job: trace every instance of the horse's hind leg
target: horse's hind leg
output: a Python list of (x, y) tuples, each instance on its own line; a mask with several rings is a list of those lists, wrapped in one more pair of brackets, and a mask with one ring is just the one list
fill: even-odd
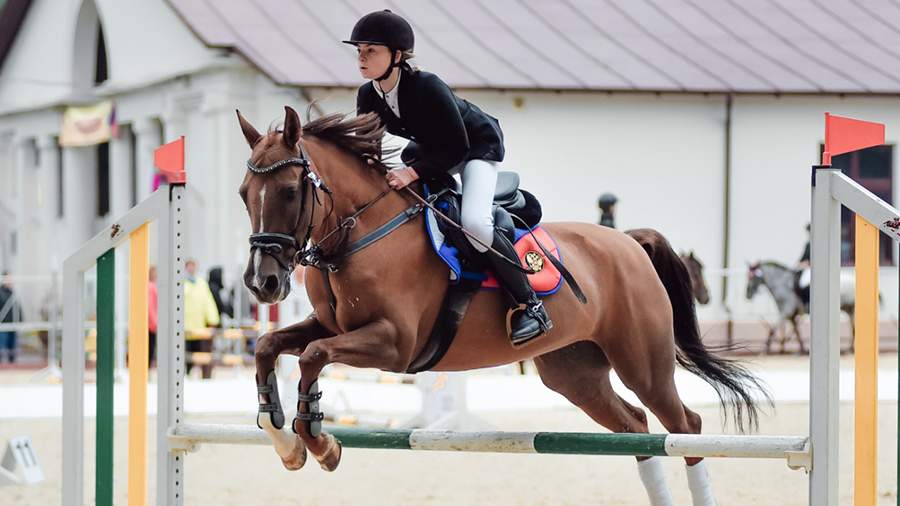
[[(631, 405), (619, 397), (612, 388), (609, 377), (610, 365), (600, 347), (592, 342), (581, 341), (547, 354), (535, 358), (535, 364), (544, 385), (564, 396), (599, 424), (614, 432), (625, 433), (648, 433), (646, 414), (642, 409)], [(659, 458), (639, 457), (638, 462), (639, 474), (653, 506), (669, 506), (674, 504), (667, 487), (661, 463)]]
[(800, 332), (798, 320), (799, 320), (799, 315), (794, 315), (791, 319), (791, 323), (799, 346), (799, 353), (802, 355), (807, 354), (806, 349)]
[[(623, 338), (623, 342), (630, 342), (631, 346), (612, 346), (604, 349), (613, 367), (623, 382), (659, 420), (670, 433), (697, 434), (701, 433), (702, 421), (700, 416), (686, 407), (678, 395), (674, 380), (674, 361), (673, 339), (670, 334), (660, 334), (660, 339), (655, 340), (638, 336), (630, 336)], [(705, 466), (702, 462), (703, 458), (685, 458), (689, 483), (694, 505), (715, 505)]]
[[(645, 364), (633, 363), (627, 371), (617, 368), (616, 370), (622, 380), (639, 398), (644, 405), (652, 411), (669, 433), (700, 434), (702, 426), (702, 421), (700, 416), (686, 407), (679, 398), (674, 382), (673, 365), (666, 370), (654, 369), (651, 363)], [(694, 506), (716, 505), (712, 492), (706, 468), (702, 458), (686, 457), (688, 480)], [(650, 381), (645, 381), (647, 369), (641, 371), (642, 366), (657, 372), (650, 372)], [(645, 376), (638, 381), (628, 377), (633, 374)]]

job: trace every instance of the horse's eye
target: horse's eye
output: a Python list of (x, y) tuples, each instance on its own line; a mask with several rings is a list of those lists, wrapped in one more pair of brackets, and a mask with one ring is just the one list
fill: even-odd
[(289, 190), (285, 190), (285, 197), (287, 201), (292, 202), (296, 199), (299, 193), (297, 189), (287, 189)]

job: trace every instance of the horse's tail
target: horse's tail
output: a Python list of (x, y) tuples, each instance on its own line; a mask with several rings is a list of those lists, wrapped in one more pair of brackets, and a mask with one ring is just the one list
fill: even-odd
[(698, 326), (690, 277), (687, 268), (663, 235), (653, 229), (641, 229), (626, 232), (638, 241), (648, 254), (654, 267), (666, 290), (672, 305), (677, 362), (685, 369), (702, 378), (717, 391), (723, 411), (727, 414), (730, 409), (738, 431), (745, 432), (745, 418), (751, 431), (758, 427), (759, 409), (751, 391), (758, 390), (771, 405), (771, 396), (760, 380), (738, 362), (716, 356), (714, 352), (730, 350), (728, 346), (707, 348), (702, 342)]

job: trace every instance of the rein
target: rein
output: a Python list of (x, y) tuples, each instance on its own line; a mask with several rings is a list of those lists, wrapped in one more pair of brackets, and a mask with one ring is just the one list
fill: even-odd
[[(359, 217), (393, 190), (389, 187), (350, 216), (340, 220), (338, 226), (326, 233), (318, 243), (311, 242), (316, 204), (321, 204), (317, 190), (322, 190), (331, 200), (331, 208), (320, 224), (324, 224), (334, 211), (334, 194), (312, 168), (313, 163), (301, 141), (297, 141), (301, 151), (300, 156), (281, 160), (265, 167), (259, 167), (247, 160), (247, 169), (258, 174), (266, 174), (287, 166), (298, 165), (302, 167), (300, 175), (305, 194), (308, 188), (317, 202), (311, 206), (310, 217), (305, 237), (301, 243), (296, 237), (304, 212), (302, 206), (293, 231), (289, 234), (263, 232), (250, 235), (251, 252), (256, 249), (272, 257), (287, 272), (292, 272), (297, 264), (314, 267), (320, 270), (328, 296), (331, 309), (336, 315), (336, 299), (330, 282), (329, 273), (336, 273), (345, 259), (378, 241), (429, 208), (440, 218), (486, 248), (488, 253), (494, 255), (526, 274), (535, 274), (533, 270), (509, 259), (476, 237), (463, 227), (437, 209), (428, 201), (407, 186), (406, 190), (417, 202), (394, 216), (391, 220), (352, 243), (347, 244), (351, 232), (358, 223)], [(534, 235), (526, 225), (533, 238), (550, 262), (556, 267), (581, 303), (587, 303), (586, 299), (574, 278)], [(338, 233), (339, 238), (330, 254), (325, 253), (321, 245)], [(280, 255), (289, 247), (295, 252), (286, 263)]]
[[(300, 156), (281, 160), (266, 167), (259, 167), (248, 160), (247, 169), (258, 174), (265, 174), (287, 166), (298, 165), (302, 167), (300, 175), (304, 193), (309, 189), (317, 202), (311, 205), (310, 217), (305, 237), (302, 242), (297, 240), (297, 231), (300, 226), (304, 211), (302, 206), (293, 231), (289, 234), (263, 232), (251, 234), (249, 240), (252, 251), (257, 249), (275, 259), (281, 268), (288, 272), (292, 272), (297, 264), (315, 267), (321, 271), (332, 311), (336, 311), (336, 299), (330, 283), (329, 273), (337, 272), (345, 259), (380, 240), (422, 212), (424, 208), (421, 204), (414, 204), (397, 215), (391, 220), (354, 242), (347, 244), (351, 231), (357, 224), (360, 216), (390, 193), (392, 189), (388, 188), (353, 214), (340, 220), (338, 226), (326, 233), (318, 243), (311, 242), (316, 204), (321, 204), (317, 190), (321, 190), (328, 196), (331, 203), (330, 210), (320, 224), (324, 224), (334, 211), (334, 194), (313, 170), (313, 163), (301, 141), (299, 140)], [(337, 234), (339, 238), (330, 254), (323, 251), (322, 244)], [(282, 254), (288, 247), (294, 251), (288, 262), (283, 261)]]

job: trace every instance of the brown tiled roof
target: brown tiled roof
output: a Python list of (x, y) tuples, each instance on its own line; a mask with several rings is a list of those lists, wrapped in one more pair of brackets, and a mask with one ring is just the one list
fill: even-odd
[(415, 28), (417, 64), (435, 72), (454, 87), (469, 88), (778, 93), (900, 93), (900, 4), (892, 0), (327, 0), (167, 0), (206, 45), (234, 48), (278, 84), (356, 87), (361, 81), (354, 64), (355, 50), (341, 43), (361, 15), (386, 7), (406, 17)]

